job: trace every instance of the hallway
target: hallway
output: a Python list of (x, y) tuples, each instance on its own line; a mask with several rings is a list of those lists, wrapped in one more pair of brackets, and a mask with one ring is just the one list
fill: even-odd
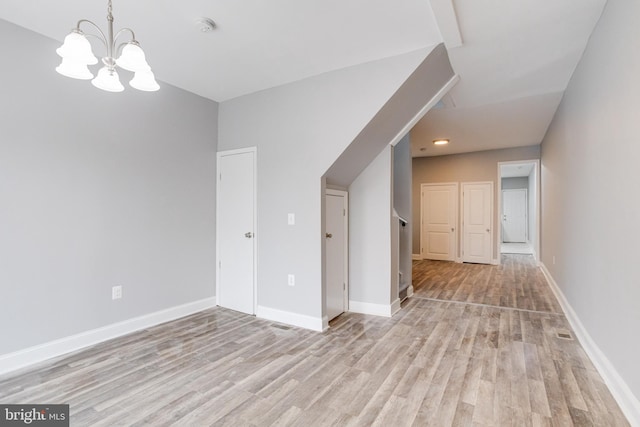
[[(577, 340), (546, 280), (530, 255), (503, 254), (501, 266), (432, 261), (414, 261), (414, 298), (432, 304), (439, 308), (455, 311), (459, 318), (447, 333), (449, 338), (449, 349), (456, 348), (457, 363), (445, 387), (445, 394), (458, 396), (458, 410), (470, 404), (468, 420), (489, 426), (506, 425), (615, 426), (628, 424), (600, 376)], [(474, 384), (473, 391), (469, 393), (469, 384)]]
[(562, 310), (540, 270), (536, 268), (532, 255), (502, 254), (502, 266), (494, 266), (478, 264), (464, 264), (441, 261), (413, 261), (413, 283), (415, 296), (439, 300), (463, 302), (541, 312), (562, 313)]

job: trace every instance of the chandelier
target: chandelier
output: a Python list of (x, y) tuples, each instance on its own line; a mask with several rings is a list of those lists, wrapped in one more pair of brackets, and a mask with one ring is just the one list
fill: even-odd
[[(113, 26), (112, 1), (108, 0), (108, 27), (107, 36), (94, 22), (84, 19), (80, 20), (70, 34), (66, 36), (63, 45), (55, 51), (62, 57), (62, 61), (55, 71), (65, 76), (77, 79), (86, 80), (92, 79), (92, 84), (99, 89), (111, 92), (122, 92), (124, 88), (120, 81), (116, 67), (129, 71), (134, 72), (134, 77), (129, 83), (133, 88), (144, 91), (156, 91), (160, 88), (146, 60), (133, 31), (128, 28), (123, 28), (114, 35)], [(99, 63), (92, 51), (91, 45), (84, 33), (79, 27), (83, 24), (88, 24), (98, 31), (98, 35), (90, 34), (86, 35), (100, 39), (106, 49), (106, 56), (102, 58), (103, 67), (99, 70), (96, 77), (87, 66)], [(124, 33), (130, 33), (131, 39), (127, 42), (116, 45), (118, 38)]]

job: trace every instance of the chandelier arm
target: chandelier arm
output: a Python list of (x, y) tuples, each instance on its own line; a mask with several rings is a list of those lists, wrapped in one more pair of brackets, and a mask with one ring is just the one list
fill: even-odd
[(91, 25), (95, 30), (97, 30), (100, 35), (100, 36), (92, 34), (85, 34), (96, 38), (97, 38), (102, 41), (106, 48), (107, 46), (107, 39), (104, 33), (99, 27), (98, 25), (91, 21), (89, 20), (83, 19), (77, 22), (76, 29), (84, 34), (85, 33), (81, 31), (80, 26), (82, 23), (86, 23)]
[(118, 56), (121, 54), (123, 47), (127, 45), (128, 43), (126, 42), (122, 42), (124, 43), (121, 43), (114, 48), (115, 50), (114, 54), (117, 56)]
[(98, 40), (102, 43), (105, 48), (107, 47), (105, 40), (101, 36), (89, 33), (85, 33), (87, 34), (83, 34), (87, 37), (91, 37), (94, 38)]
[(132, 29), (128, 28), (123, 28), (117, 32), (114, 38), (114, 43), (123, 32), (128, 32), (130, 33), (132, 38), (131, 41), (136, 42), (137, 44), (137, 42), (134, 31)]

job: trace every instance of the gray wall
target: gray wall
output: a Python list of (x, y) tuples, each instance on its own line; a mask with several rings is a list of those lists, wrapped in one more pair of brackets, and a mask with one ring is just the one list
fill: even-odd
[[(69, 79), (54, 72), (60, 58), (54, 52), (59, 43), (0, 20), (0, 50), (4, 58), (0, 73), (0, 225), (0, 280), (2, 294), (0, 355), (167, 308), (214, 296), (215, 284), (215, 168), (217, 104), (164, 84), (158, 93), (142, 93), (129, 88), (118, 95), (95, 89), (89, 82)], [(111, 286), (123, 285), (123, 300), (111, 301)]]
[(412, 266), (412, 228), (413, 224), (412, 219), (412, 162), (410, 150), (410, 139), (408, 133), (400, 142), (393, 147), (393, 206), (397, 214), (409, 222), (405, 227), (401, 227), (399, 233), (399, 270), (402, 274), (403, 283), (399, 284), (410, 286), (412, 282), (411, 278)]
[(640, 154), (640, 78), (640, 28), (638, 21), (640, 1), (609, 0), (570, 83), (542, 145), (542, 260), (559, 286), (589, 335), (631, 389), (637, 400), (640, 396), (640, 340), (636, 339), (640, 324), (640, 270), (638, 266), (638, 240), (640, 236), (640, 201), (638, 193)]
[[(417, 157), (413, 159), (413, 217), (414, 221), (413, 234), (413, 254), (420, 254), (420, 187), (422, 183), (470, 182), (479, 181), (490, 181), (494, 183), (494, 212), (498, 212), (497, 197), (495, 193), (497, 189), (498, 170), (497, 163), (505, 161), (526, 160), (538, 159), (540, 155), (540, 146), (529, 146), (515, 148), (485, 151), (463, 154), (432, 157)], [(492, 257), (496, 258), (498, 253), (496, 220), (494, 215), (493, 237), (494, 243), (494, 253)], [(458, 242), (458, 250), (460, 250), (460, 242)], [(457, 229), (461, 229), (460, 224)]]
[(453, 80), (455, 76), (449, 60), (447, 51), (443, 44), (439, 44), (431, 50), (427, 49), (428, 54), (399, 87), (395, 92), (340, 155), (326, 172), (327, 184), (347, 187), (382, 150), (389, 143), (397, 143), (408, 131), (409, 125), (419, 119), (418, 114), (424, 114), (424, 108), (443, 88)]
[[(392, 172), (392, 148), (388, 145), (376, 158), (353, 182), (349, 188), (350, 219), (349, 224), (349, 300), (388, 306), (392, 302), (389, 291), (392, 271), (391, 258), (391, 248)], [(397, 299), (397, 288), (394, 299)]]
[[(257, 145), (258, 215), (258, 306), (322, 319), (322, 227), (323, 174), (366, 126), (429, 53), (428, 49), (335, 71), (224, 102), (220, 107), (219, 150), (226, 150)], [(287, 276), (290, 272), (296, 275), (296, 287), (287, 286)], [(296, 226), (287, 226), (287, 216), (289, 212), (296, 214)]]

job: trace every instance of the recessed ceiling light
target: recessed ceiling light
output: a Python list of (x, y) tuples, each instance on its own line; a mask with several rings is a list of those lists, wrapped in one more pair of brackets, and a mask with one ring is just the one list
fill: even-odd
[(438, 140), (434, 140), (433, 143), (435, 145), (445, 145), (449, 143), (449, 140), (447, 139), (436, 139)]

